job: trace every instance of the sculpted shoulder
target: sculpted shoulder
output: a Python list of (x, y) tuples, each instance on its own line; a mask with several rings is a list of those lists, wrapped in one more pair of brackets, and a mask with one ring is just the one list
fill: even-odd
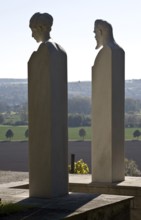
[(45, 43), (46, 46), (50, 52), (54, 52), (52, 51), (57, 52), (61, 52), (65, 54), (66, 56), (66, 53), (62, 46), (61, 46), (57, 43), (55, 42), (51, 39), (46, 42)]
[(45, 58), (49, 57), (49, 51), (45, 44), (43, 43), (41, 43), (38, 48), (37, 51), (34, 51), (31, 56), (28, 62), (31, 66), (32, 64), (35, 65), (40, 61), (38, 60), (47, 59)]
[(107, 43), (108, 44), (103, 47), (103, 48), (107, 47), (111, 49), (112, 50), (123, 50), (115, 41), (111, 41)]
[(45, 53), (46, 52), (47, 54), (48, 48), (45, 43), (41, 43), (37, 51), (37, 53)]
[(113, 42), (109, 42), (109, 43), (103, 46), (99, 52), (97, 56), (101, 56), (107, 52), (107, 53), (111, 51), (111, 52), (114, 51), (120, 51), (124, 53), (124, 51), (117, 43)]
[(109, 56), (109, 58), (115, 56), (115, 55), (117, 56), (119, 55), (123, 57), (125, 56), (125, 52), (124, 51), (118, 44), (114, 43), (115, 44), (111, 43), (113, 44), (107, 44), (102, 47), (99, 51), (96, 57), (94, 63), (94, 65), (97, 69), (97, 66), (105, 65), (101, 63), (105, 61), (107, 62), (108, 58)]

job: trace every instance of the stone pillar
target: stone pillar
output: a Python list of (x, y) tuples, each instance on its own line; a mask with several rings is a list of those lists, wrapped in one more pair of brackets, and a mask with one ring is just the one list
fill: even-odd
[(49, 40), (49, 41), (40, 45), (38, 50), (33, 53), (28, 63), (28, 90), (29, 112), (29, 181), (30, 197), (44, 197), (49, 198), (58, 196), (62, 196), (68, 193), (68, 155), (67, 144), (68, 146), (67, 127), (67, 58), (66, 54), (60, 46)]
[(115, 182), (124, 180), (124, 51), (117, 45), (111, 46), (104, 46), (100, 51), (97, 56), (93, 67), (92, 68), (92, 182)]

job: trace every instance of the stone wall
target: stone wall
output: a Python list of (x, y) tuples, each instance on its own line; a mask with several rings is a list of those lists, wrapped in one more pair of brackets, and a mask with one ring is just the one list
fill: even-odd
[(118, 183), (111, 183), (113, 184), (105, 183), (91, 183), (91, 175), (89, 175), (86, 177), (85, 176), (85, 175), (79, 175), (79, 181), (77, 181), (76, 174), (74, 175), (70, 176), (69, 187), (69, 191), (73, 192), (90, 193), (96, 193), (112, 195), (119, 195), (134, 196), (134, 199), (131, 205), (131, 220), (140, 220), (141, 218), (141, 177), (126, 177), (124, 182)]

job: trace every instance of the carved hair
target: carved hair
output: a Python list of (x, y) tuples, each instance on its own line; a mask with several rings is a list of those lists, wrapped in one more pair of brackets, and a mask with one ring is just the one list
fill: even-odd
[(30, 28), (42, 26), (46, 26), (49, 27), (50, 31), (51, 29), (51, 27), (53, 23), (53, 18), (50, 14), (46, 13), (40, 13), (38, 12), (36, 13), (31, 17), (30, 22), (29, 24)]
[(95, 22), (95, 27), (105, 32), (107, 32), (107, 34), (111, 35), (113, 38), (113, 29), (111, 25), (111, 24), (106, 21), (99, 19), (98, 18)]

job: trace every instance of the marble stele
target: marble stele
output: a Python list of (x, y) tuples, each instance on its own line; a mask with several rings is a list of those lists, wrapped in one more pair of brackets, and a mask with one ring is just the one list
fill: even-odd
[(124, 56), (124, 52), (122, 48), (116, 44), (113, 35), (112, 26), (108, 22), (101, 20), (96, 20), (94, 30), (97, 43), (96, 50), (102, 46), (95, 60), (94, 66), (92, 68), (92, 182), (115, 182), (124, 180)]
[(36, 41), (41, 43), (37, 51), (32, 54), (28, 63), (28, 89), (29, 111), (29, 179), (30, 197), (44, 197), (49, 198), (64, 195), (68, 193), (68, 154), (67, 145), (68, 141), (67, 132), (67, 56), (65, 51), (61, 47), (50, 38), (50, 33), (53, 20), (52, 16), (46, 13), (35, 13), (30, 20), (30, 27), (32, 31), (32, 35)]

